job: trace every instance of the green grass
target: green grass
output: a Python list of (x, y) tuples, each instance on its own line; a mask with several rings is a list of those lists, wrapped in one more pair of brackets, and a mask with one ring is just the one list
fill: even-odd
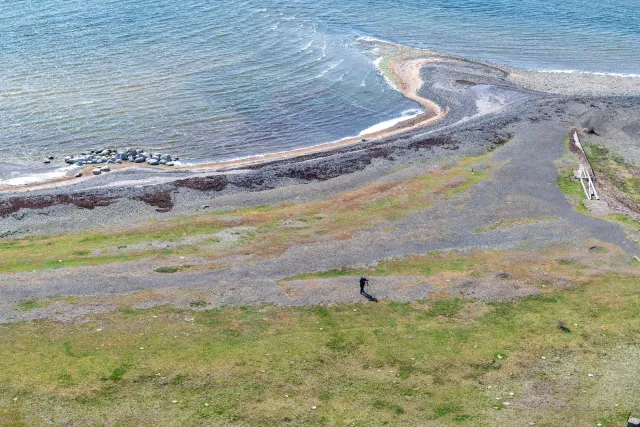
[(525, 225), (543, 221), (553, 221), (557, 218), (544, 217), (542, 218), (530, 218), (514, 220), (509, 220), (501, 221), (487, 227), (478, 228), (473, 230), (478, 233), (489, 232), (494, 231), (501, 228), (507, 228), (516, 226), (521, 225)]
[[(87, 316), (82, 322), (64, 323), (49, 320), (0, 326), (0, 425), (70, 424), (75, 425), (221, 425), (413, 425), (436, 426), (516, 425), (524, 420), (535, 420), (536, 425), (592, 425), (606, 419), (605, 425), (621, 425), (627, 411), (637, 410), (637, 384), (640, 378), (635, 358), (640, 327), (638, 277), (610, 276), (594, 277), (582, 286), (515, 301), (486, 304), (444, 299), (436, 301), (428, 311), (421, 303), (383, 303), (300, 308), (246, 307), (187, 312), (161, 307), (150, 310), (129, 309)], [(565, 319), (572, 332), (567, 334), (558, 328), (558, 319)], [(534, 404), (552, 397), (562, 405)], [(586, 376), (595, 371), (596, 380)]]
[(404, 275), (429, 276), (443, 272), (463, 272), (472, 270), (477, 261), (475, 255), (443, 252), (434, 252), (424, 256), (407, 256), (400, 258), (380, 261), (375, 267), (367, 268), (351, 268), (345, 267), (338, 269), (309, 273), (298, 275), (284, 279), (282, 281), (296, 280), (319, 279), (349, 276), (400, 276)]
[(610, 221), (615, 222), (633, 231), (640, 232), (640, 222), (633, 219), (626, 215), (620, 214), (607, 215), (606, 219)]
[(17, 304), (18, 308), (24, 311), (28, 311), (43, 307), (39, 301), (29, 299), (31, 300), (27, 300), (20, 302), (22, 303)]
[(167, 266), (156, 268), (154, 271), (158, 273), (174, 273), (178, 272), (183, 271), (190, 268), (192, 266), (190, 265), (180, 265), (178, 266)]
[(627, 162), (620, 156), (604, 147), (587, 142), (584, 147), (592, 167), (597, 177), (604, 178), (622, 192), (634, 202), (640, 202), (640, 177), (638, 177), (640, 170), (636, 167)]

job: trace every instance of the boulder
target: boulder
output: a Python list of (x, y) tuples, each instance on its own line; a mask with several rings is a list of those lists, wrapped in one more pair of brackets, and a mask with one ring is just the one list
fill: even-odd
[(169, 166), (174, 166), (175, 164), (175, 163), (171, 161), (172, 162), (167, 162), (166, 165)]
[(100, 175), (102, 173), (101, 169), (94, 169), (93, 171), (93, 175)]
[(167, 163), (167, 161), (165, 160), (160, 160), (159, 163), (161, 165), (166, 165)]
[(78, 178), (83, 176), (82, 172), (79, 172), (75, 174), (75, 177)]
[(165, 161), (167, 162), (172, 161), (172, 156), (168, 154), (164, 154), (160, 156), (160, 159)]
[(110, 172), (110, 168), (107, 166), (103, 166), (105, 167), (101, 167), (101, 171), (104, 172)]
[(134, 161), (136, 163), (141, 163), (145, 162), (145, 158), (143, 157), (136, 157)]
[(156, 159), (151, 158), (153, 159), (147, 159), (147, 164), (152, 165), (159, 165), (159, 161)]

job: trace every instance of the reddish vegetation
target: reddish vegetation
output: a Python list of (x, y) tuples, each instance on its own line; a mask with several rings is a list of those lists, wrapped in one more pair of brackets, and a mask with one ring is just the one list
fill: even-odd
[(220, 191), (224, 189), (228, 184), (228, 180), (226, 176), (222, 175), (213, 176), (190, 178), (176, 181), (174, 184), (176, 187), (185, 188), (202, 191)]
[(144, 194), (140, 196), (133, 197), (134, 200), (138, 200), (155, 207), (157, 212), (164, 213), (171, 211), (174, 205), (172, 197), (171, 192), (167, 190), (159, 191), (149, 192)]
[(58, 205), (73, 205), (83, 209), (93, 209), (99, 206), (107, 206), (115, 202), (116, 198), (102, 196), (77, 194), (74, 195), (38, 196), (32, 197), (18, 197), (6, 200), (0, 203), (0, 217), (5, 217), (24, 209), (42, 209)]
[(434, 147), (439, 146), (450, 149), (458, 149), (458, 146), (454, 140), (450, 137), (446, 136), (436, 137), (418, 141), (410, 144), (408, 148), (418, 149)]

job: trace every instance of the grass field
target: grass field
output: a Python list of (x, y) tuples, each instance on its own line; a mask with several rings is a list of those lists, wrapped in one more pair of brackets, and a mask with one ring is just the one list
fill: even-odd
[(530, 421), (539, 426), (578, 425), (620, 425), (628, 410), (639, 410), (640, 372), (636, 363), (640, 330), (640, 293), (638, 277), (611, 275), (592, 277), (579, 287), (545, 293), (516, 302), (475, 303), (455, 298), (411, 303), (385, 302), (310, 308), (242, 307), (192, 312), (160, 307), (148, 311), (123, 307), (114, 313), (90, 315), (78, 323), (39, 322), (0, 325), (0, 425), (39, 425), (43, 424), (102, 425), (256, 424), (265, 425), (527, 425)]

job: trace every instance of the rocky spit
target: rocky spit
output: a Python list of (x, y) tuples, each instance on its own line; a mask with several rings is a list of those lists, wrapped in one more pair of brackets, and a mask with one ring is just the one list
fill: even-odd
[[(92, 150), (88, 153), (82, 153), (78, 155), (63, 157), (66, 164), (82, 167), (93, 165), (105, 165), (97, 167), (93, 171), (93, 175), (99, 175), (104, 172), (110, 172), (109, 164), (121, 164), (126, 162), (133, 163), (145, 163), (152, 166), (157, 166), (161, 165), (170, 166), (176, 166), (176, 161), (180, 158), (164, 153), (152, 153), (139, 149), (128, 149), (124, 150), (108, 149)], [(54, 159), (52, 155), (44, 159), (44, 163), (49, 163)], [(81, 172), (78, 172), (75, 177), (83, 176)]]

